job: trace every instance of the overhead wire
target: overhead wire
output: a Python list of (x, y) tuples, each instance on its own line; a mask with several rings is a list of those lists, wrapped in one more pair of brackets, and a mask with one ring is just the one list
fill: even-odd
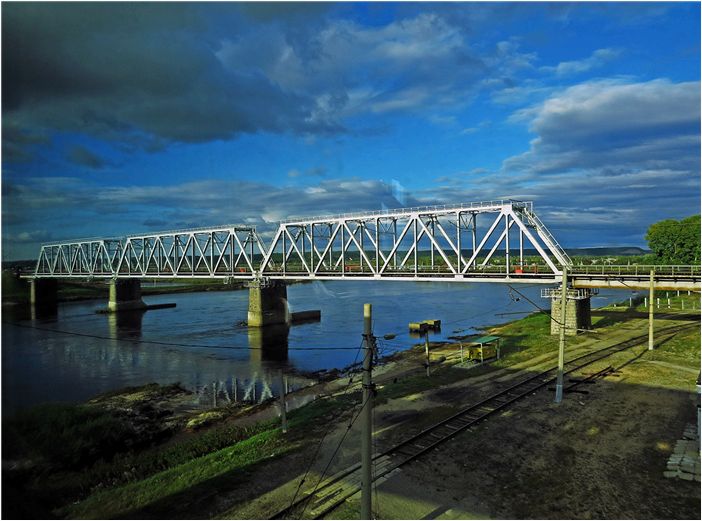
[[(30, 329), (73, 336), (131, 343), (159, 345), (173, 347), (218, 349), (237, 350), (263, 350), (263, 347), (258, 347), (235, 345), (219, 345), (199, 344), (181, 343), (116, 337), (69, 331), (59, 329), (36, 326), (7, 321), (3, 321), (3, 324), (8, 324), (20, 328)], [(287, 350), (298, 351), (320, 351), (343, 350), (355, 350), (355, 347), (288, 347)]]
[[(316, 459), (323, 442), (334, 423), (333, 421), (328, 421), (326, 429), (320, 440), (301, 480), (290, 503), (290, 508), (293, 506), (302, 486), (305, 482), (310, 471)], [(354, 361), (351, 365), (353, 367), (356, 363), (364, 343), (363, 339), (357, 349)], [(353, 381), (354, 373), (349, 378), (349, 380), (341, 395), (346, 395)], [(338, 418), (345, 411), (341, 411), (334, 419)], [(355, 409), (355, 405), (354, 407), (353, 412)]]
[[(373, 397), (371, 393), (368, 398), (361, 403), (361, 408), (348, 425), (340, 440), (328, 461), (319, 479), (312, 492), (309, 494), (302, 512), (302, 517), (303, 517), (311, 499), (314, 495), (319, 487), (337, 454), (351, 429), (356, 421), (360, 416), (367, 402)], [(352, 410), (352, 415), (358, 405), (357, 402)]]

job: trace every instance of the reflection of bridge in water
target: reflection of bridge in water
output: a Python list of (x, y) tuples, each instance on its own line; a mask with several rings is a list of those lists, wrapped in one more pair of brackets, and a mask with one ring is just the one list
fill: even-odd
[[(242, 403), (260, 403), (280, 395), (281, 389), (285, 389), (286, 394), (310, 383), (309, 379), (293, 375), (286, 363), (288, 359), (288, 341), (289, 327), (285, 325), (275, 325), (264, 328), (248, 328), (249, 375), (245, 376), (230, 375), (226, 377), (194, 385), (193, 403), (206, 407), (219, 407), (227, 404)], [(146, 310), (130, 310), (107, 314), (109, 337), (119, 341), (127, 341), (142, 342), (142, 324)], [(123, 355), (130, 356), (118, 349), (113, 355), (118, 356)], [(285, 370), (285, 375), (281, 377), (280, 370)]]

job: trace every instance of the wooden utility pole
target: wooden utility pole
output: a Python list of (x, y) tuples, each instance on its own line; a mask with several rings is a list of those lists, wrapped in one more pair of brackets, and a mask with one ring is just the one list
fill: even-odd
[(560, 324), (559, 347), (558, 366), (556, 388), (555, 403), (559, 403), (562, 401), (563, 387), (564, 354), (565, 348), (566, 323), (567, 317), (566, 311), (567, 303), (567, 269), (563, 266), (562, 273), (561, 300)]
[(653, 306), (654, 296), (654, 283), (655, 269), (650, 270), (649, 298), (649, 330), (648, 349), (653, 351), (654, 347), (654, 330), (653, 326), (654, 310)]
[(372, 477), (371, 473), (372, 457), (372, 398), (373, 394), (372, 373), (373, 340), (372, 335), (372, 304), (364, 304), (364, 331), (363, 335), (364, 345), (364, 351), (362, 381), (362, 409), (361, 413), (362, 427), (361, 450), (362, 455), (361, 468), (361, 519), (366, 520), (371, 519), (371, 493)]

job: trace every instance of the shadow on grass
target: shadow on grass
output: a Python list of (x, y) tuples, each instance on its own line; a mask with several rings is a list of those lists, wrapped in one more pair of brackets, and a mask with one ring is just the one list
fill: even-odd
[[(592, 317), (603, 317), (594, 324), (596, 329), (610, 326), (628, 321), (632, 319), (648, 319), (648, 312), (633, 310), (620, 311), (608, 310), (593, 310), (591, 313)], [(700, 315), (693, 313), (678, 313), (680, 312), (671, 313), (664, 310), (654, 310), (654, 320), (698, 321), (700, 320)]]

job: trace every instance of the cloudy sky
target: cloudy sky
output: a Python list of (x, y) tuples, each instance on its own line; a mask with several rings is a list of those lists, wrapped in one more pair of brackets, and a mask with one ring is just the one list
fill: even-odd
[(503, 198), (534, 200), (535, 209), (564, 246), (643, 245), (647, 225), (663, 218), (680, 218), (700, 212), (700, 12), (699, 3), (541, 4), (434, 3), (382, 4), (268, 4), (192, 3), (56, 4), (2, 3), (2, 259), (33, 258), (43, 241), (239, 222), (256, 223), (265, 229), (285, 217), (441, 203), (457, 203)]

